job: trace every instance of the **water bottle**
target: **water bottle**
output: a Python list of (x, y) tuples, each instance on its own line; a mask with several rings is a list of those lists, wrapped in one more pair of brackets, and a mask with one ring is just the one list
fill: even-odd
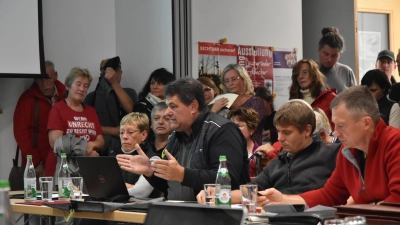
[(216, 184), (220, 184), (221, 188), (220, 189), (216, 195), (216, 205), (221, 206), (230, 206), (231, 204), (231, 182), (227, 167), (227, 165), (226, 156), (222, 155), (219, 157), (220, 163), (220, 167), (219, 165), (218, 173), (216, 179)]
[(4, 180), (0, 180), (0, 224), (11, 225), (16, 225), (16, 222), (13, 216), (12, 209), (10, 204), (9, 197), (10, 186), (8, 181)]
[(58, 174), (58, 188), (59, 200), (65, 201), (69, 201), (70, 199), (70, 191), (68, 185), (70, 181), (70, 176), (67, 162), (66, 153), (62, 153), (61, 155), (61, 159), (60, 168)]
[(32, 155), (27, 155), (27, 160), (26, 167), (24, 173), (24, 201), (27, 202), (36, 202), (37, 199), (36, 194), (37, 196), (36, 179), (35, 169), (32, 160)]

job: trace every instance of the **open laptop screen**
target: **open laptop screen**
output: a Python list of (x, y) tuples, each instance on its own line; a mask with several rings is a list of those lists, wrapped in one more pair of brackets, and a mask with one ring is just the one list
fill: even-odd
[(149, 210), (146, 217), (145, 225), (152, 225), (156, 224), (165, 225), (187, 224), (194, 225), (240, 225), (244, 223), (245, 215), (243, 209), (236, 209), (221, 207), (212, 207), (201, 205), (194, 203), (172, 203), (164, 202), (162, 203), (154, 203), (150, 205)]
[(80, 169), (80, 172), (82, 176), (88, 192), (89, 196), (95, 199), (103, 201), (122, 201), (120, 200), (129, 201), (129, 195), (124, 181), (121, 174), (120, 168), (115, 157), (104, 157), (76, 157), (76, 159)]

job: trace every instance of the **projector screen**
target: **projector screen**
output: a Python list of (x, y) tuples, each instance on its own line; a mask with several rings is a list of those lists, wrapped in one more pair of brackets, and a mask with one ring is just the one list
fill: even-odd
[(1, 33), (0, 38), (0, 77), (25, 78), (35, 78), (48, 77), (45, 71), (42, 26), (42, 0), (0, 0), (0, 29)]

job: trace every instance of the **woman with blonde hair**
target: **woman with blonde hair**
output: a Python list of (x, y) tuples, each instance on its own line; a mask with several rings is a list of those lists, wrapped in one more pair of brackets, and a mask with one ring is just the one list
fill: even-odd
[(293, 68), (292, 73), (292, 84), (290, 88), (289, 99), (303, 99), (308, 103), (314, 108), (320, 108), (324, 111), (327, 116), (332, 128), (334, 125), (332, 122), (332, 113), (330, 107), (330, 102), (336, 97), (335, 90), (330, 89), (330, 87), (326, 84), (325, 80), (325, 76), (320, 72), (317, 63), (310, 59), (302, 59), (297, 62)]
[(65, 85), (68, 93), (66, 99), (55, 104), (52, 108), (49, 114), (48, 125), (47, 127), (48, 131), (50, 145), (54, 148), (54, 144), (57, 138), (68, 133), (73, 133), (76, 137), (84, 139), (87, 141), (87, 145), (86, 156), (98, 156), (97, 151), (101, 150), (104, 144), (101, 126), (95, 109), (82, 101), (85, 97), (92, 80), (92, 76), (88, 70), (77, 67), (73, 67), (65, 80)]
[(263, 100), (255, 95), (254, 88), (252, 82), (248, 73), (244, 67), (238, 64), (230, 64), (223, 69), (222, 77), (222, 81), (226, 89), (229, 93), (233, 93), (239, 95), (233, 103), (229, 110), (237, 109), (241, 107), (254, 109), (258, 114), (258, 118), (260, 122), (254, 134), (254, 139), (257, 143), (257, 144), (261, 145), (262, 141), (262, 133), (263, 127), (262, 125), (266, 114)]
[(326, 143), (335, 143), (337, 139), (336, 137), (331, 136), (332, 131), (331, 126), (327, 117), (325, 113), (322, 109), (318, 108), (313, 108), (314, 113), (316, 118), (316, 127), (313, 133), (313, 137), (315, 140), (319, 140)]

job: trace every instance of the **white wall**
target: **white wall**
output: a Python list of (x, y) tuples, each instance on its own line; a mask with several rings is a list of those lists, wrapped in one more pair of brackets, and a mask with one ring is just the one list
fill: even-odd
[[(192, 53), (193, 77), (197, 78), (198, 70), (197, 64), (198, 58), (198, 53), (197, 49), (199, 41), (208, 42), (217, 42), (224, 37), (228, 38), (228, 43), (253, 45), (260, 46), (272, 46), (276, 48), (287, 47), (291, 48), (298, 47), (298, 58), (302, 58), (303, 53), (302, 44), (302, 22), (301, 1), (297, 0), (254, 0), (250, 1), (234, 0), (204, 0), (198, 1), (194, 0), (192, 3)], [(281, 97), (278, 95), (274, 102), (277, 109), (288, 100), (288, 96)]]
[(148, 0), (144, 1), (140, 0), (117, 0), (115, 5), (116, 17), (116, 49), (117, 55), (121, 58), (123, 74), (121, 83), (133, 88), (139, 93), (153, 70), (163, 67), (172, 72), (173, 71), (172, 34), (172, 16), (171, 1), (167, 0)]
[(107, 58), (112, 57), (116, 55), (115, 9), (115, 0), (70, 0), (66, 1), (62, 0), (43, 0), (43, 29), (45, 58), (54, 62), (59, 75), (59, 80), (64, 83), (65, 78), (73, 66), (88, 68), (94, 78), (94, 81), (89, 89), (94, 91), (100, 71), (99, 69), (101, 60)]

